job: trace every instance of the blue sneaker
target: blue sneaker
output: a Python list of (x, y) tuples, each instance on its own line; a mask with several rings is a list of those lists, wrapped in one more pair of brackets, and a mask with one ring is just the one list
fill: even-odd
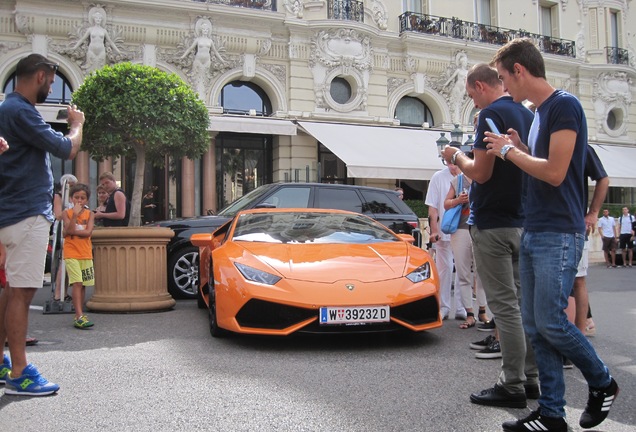
[(12, 367), (10, 359), (6, 354), (4, 354), (3, 361), (3, 362), (0, 366), (0, 384), (5, 384), (7, 378), (9, 373), (10, 372)]
[(10, 395), (39, 396), (44, 396), (52, 394), (59, 390), (59, 385), (47, 381), (38, 371), (34, 365), (28, 364), (24, 369), (20, 377), (14, 379), (8, 374), (7, 374), (5, 386), (5, 394)]

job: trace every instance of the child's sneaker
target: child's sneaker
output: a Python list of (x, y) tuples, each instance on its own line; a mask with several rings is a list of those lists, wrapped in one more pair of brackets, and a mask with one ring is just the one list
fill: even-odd
[(89, 321), (86, 315), (82, 315), (74, 320), (74, 325), (76, 328), (85, 329), (93, 326), (94, 324), (93, 322)]
[(5, 353), (3, 356), (3, 362), (0, 366), (0, 384), (5, 384), (7, 378), (9, 373), (10, 372), (12, 367), (10, 359)]
[(37, 396), (44, 396), (52, 394), (59, 390), (59, 385), (47, 381), (38, 371), (34, 365), (28, 364), (24, 369), (21, 376), (17, 378), (12, 378), (10, 374), (7, 374), (6, 381), (5, 394), (10, 395)]

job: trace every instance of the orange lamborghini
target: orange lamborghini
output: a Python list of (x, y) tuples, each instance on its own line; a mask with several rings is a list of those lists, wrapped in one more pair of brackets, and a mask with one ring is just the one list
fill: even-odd
[(397, 235), (373, 219), (353, 212), (315, 209), (268, 209), (244, 210), (213, 233), (192, 235), (191, 242), (199, 247), (200, 257), (199, 274), (201, 286), (198, 299), (199, 307), (208, 309), (211, 336), (218, 337), (230, 332), (269, 335), (288, 335), (295, 332), (327, 333), (332, 332), (368, 332), (406, 329), (417, 332), (440, 327), (438, 276), (433, 261), (427, 252), (413, 245), (413, 236)]

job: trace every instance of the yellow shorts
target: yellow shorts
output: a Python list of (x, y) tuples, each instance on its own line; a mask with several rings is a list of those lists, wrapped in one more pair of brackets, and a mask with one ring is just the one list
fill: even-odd
[(81, 260), (69, 258), (64, 260), (70, 284), (81, 282), (85, 286), (95, 286), (94, 275), (94, 270), (93, 261), (89, 259)]

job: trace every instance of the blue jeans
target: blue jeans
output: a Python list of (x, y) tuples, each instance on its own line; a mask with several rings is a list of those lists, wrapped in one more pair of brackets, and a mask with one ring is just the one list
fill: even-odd
[(563, 357), (568, 358), (582, 373), (590, 387), (601, 388), (607, 387), (611, 381), (608, 369), (587, 339), (568, 319), (564, 311), (568, 303), (568, 298), (572, 290), (578, 264), (581, 257), (584, 243), (584, 235), (546, 232), (526, 232), (522, 235), (520, 255), (520, 271), (522, 294), (522, 316), (524, 328), (531, 341), (539, 371), (541, 394), (539, 401), (540, 413), (545, 416), (556, 417), (565, 417), (565, 384), (563, 370)]

